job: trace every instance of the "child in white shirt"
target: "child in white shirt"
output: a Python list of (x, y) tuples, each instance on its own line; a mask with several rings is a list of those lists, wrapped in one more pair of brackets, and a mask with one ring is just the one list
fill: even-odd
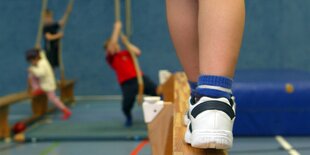
[(26, 57), (27, 61), (32, 65), (28, 68), (29, 76), (29, 80), (31, 84), (32, 90), (32, 95), (35, 96), (46, 93), (47, 96), (50, 101), (55, 104), (56, 107), (60, 109), (63, 113), (63, 119), (66, 120), (71, 116), (71, 112), (56, 95), (55, 91), (57, 86), (56, 85), (55, 75), (54, 74), (51, 66), (46, 58), (44, 52), (39, 50), (40, 49), (31, 49), (26, 52)]

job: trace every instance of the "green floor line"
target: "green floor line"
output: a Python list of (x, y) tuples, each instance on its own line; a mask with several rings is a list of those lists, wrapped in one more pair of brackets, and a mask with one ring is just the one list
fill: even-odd
[(54, 143), (48, 147), (41, 152), (40, 155), (47, 155), (56, 149), (59, 145), (59, 143)]

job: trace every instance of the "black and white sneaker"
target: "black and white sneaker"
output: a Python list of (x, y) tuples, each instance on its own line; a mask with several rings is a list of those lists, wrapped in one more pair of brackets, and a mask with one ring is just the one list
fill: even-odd
[(200, 100), (195, 104), (190, 106), (189, 112), (190, 120), (187, 126), (187, 130), (184, 138), (185, 142), (191, 144), (193, 147), (200, 148), (228, 149), (232, 147), (233, 137), (232, 130), (235, 118), (235, 105), (236, 107), (235, 101), (233, 96), (229, 101), (227, 98), (212, 98), (203, 96), (197, 100)]
[(184, 120), (184, 125), (187, 126), (190, 122), (190, 112), (196, 102), (195, 97), (194, 96), (190, 96), (188, 100), (188, 106), (189, 106), (188, 110), (184, 115), (183, 122)]

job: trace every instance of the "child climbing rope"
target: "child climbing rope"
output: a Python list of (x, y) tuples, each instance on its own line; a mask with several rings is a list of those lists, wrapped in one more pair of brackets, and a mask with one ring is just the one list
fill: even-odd
[[(128, 45), (130, 49), (126, 50), (122, 50), (118, 41), (120, 36), (122, 26), (121, 22), (115, 22), (114, 29), (112, 35), (104, 44), (104, 48), (106, 52), (106, 59), (108, 63), (115, 72), (122, 90), (123, 99), (122, 104), (122, 110), (126, 117), (125, 126), (128, 127), (132, 126), (132, 116), (131, 111), (134, 105), (136, 97), (138, 93), (137, 71), (135, 70), (134, 63), (130, 54), (128, 50), (132, 51), (137, 56), (141, 55), (141, 52), (139, 48), (132, 44)], [(157, 88), (156, 84), (152, 81), (145, 75), (143, 75), (144, 87), (144, 93), (148, 95), (157, 96)], [(123, 43), (127, 42), (127, 38), (124, 36), (121, 38)]]
[(71, 115), (71, 113), (70, 109), (65, 106), (61, 100), (57, 97), (55, 92), (56, 88), (56, 82), (54, 74), (52, 68), (49, 63), (43, 51), (41, 51), (38, 49), (31, 49), (26, 52), (26, 60), (30, 63), (30, 67), (28, 68), (29, 76), (29, 81), (31, 85), (32, 91), (32, 95), (35, 96), (40, 95), (45, 93), (50, 101), (55, 104), (56, 107), (60, 109), (63, 113), (63, 117), (62, 118), (63, 120), (67, 120)]
[(50, 10), (46, 9), (44, 12), (44, 22), (43, 33), (44, 43), (44, 47), (46, 54), (48, 60), (52, 67), (55, 68), (59, 67), (60, 63), (59, 61), (60, 39), (64, 36), (63, 32), (60, 31), (67, 21), (70, 13), (72, 9), (72, 5), (68, 5), (67, 9), (63, 17), (62, 17), (60, 21), (55, 22), (53, 16), (53, 12)]

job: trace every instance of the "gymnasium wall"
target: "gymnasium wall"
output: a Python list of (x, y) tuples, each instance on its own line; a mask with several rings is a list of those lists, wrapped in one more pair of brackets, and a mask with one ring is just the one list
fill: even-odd
[[(294, 68), (304, 70), (310, 70), (309, 56), (310, 46), (308, 46), (310, 38), (310, 0), (270, 0), (266, 1), (258, 0), (246, 0), (247, 13), (246, 26), (243, 44), (238, 69), (263, 69)], [(64, 44), (64, 58), (67, 78), (78, 80), (76, 91), (78, 95), (111, 95), (120, 93), (119, 87), (116, 81), (115, 75), (105, 62), (104, 55), (102, 49), (102, 42), (110, 35), (114, 19), (114, 4), (113, 0), (76, 0), (74, 8), (65, 33)], [(33, 46), (36, 35), (41, 5), (39, 0), (1, 0), (0, 5), (0, 91), (0, 96), (25, 89), (27, 73), (26, 71), (27, 65), (24, 59), (24, 51)], [(132, 40), (136, 44), (142, 49), (143, 54), (140, 58), (140, 62), (144, 72), (157, 82), (157, 73), (159, 69), (167, 69), (173, 71), (182, 70), (176, 56), (168, 32), (165, 15), (165, 0), (132, 0), (133, 22), (133, 30), (134, 34)], [(58, 20), (64, 11), (66, 6), (65, 0), (50, 0), (49, 5), (51, 9), (55, 11), (55, 16)]]

